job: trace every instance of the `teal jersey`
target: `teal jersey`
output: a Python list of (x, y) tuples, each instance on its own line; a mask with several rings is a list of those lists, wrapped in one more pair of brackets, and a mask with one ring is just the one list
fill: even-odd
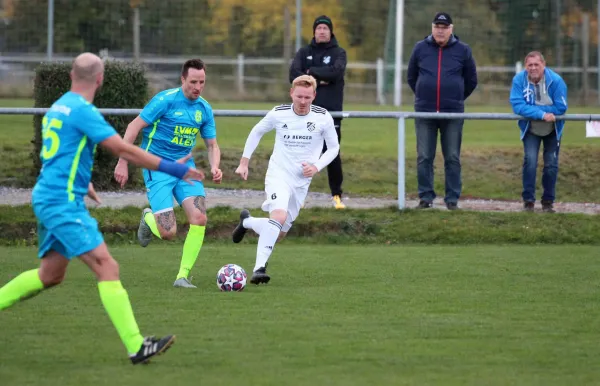
[(166, 159), (175, 161), (189, 154), (196, 144), (197, 133), (204, 139), (216, 138), (216, 128), (212, 109), (209, 103), (201, 97), (193, 101), (185, 97), (180, 87), (163, 91), (157, 94), (153, 98), (143, 109), (139, 116), (149, 125), (143, 131), (143, 137), (141, 148), (151, 153)]
[(34, 200), (69, 201), (82, 200), (86, 194), (91, 177), (95, 152), (97, 144), (118, 133), (106, 122), (104, 118), (94, 105), (88, 102), (81, 96), (72, 92), (67, 92), (53, 104), (43, 118), (42, 125), (42, 149), (40, 153), (42, 167), (33, 191)]

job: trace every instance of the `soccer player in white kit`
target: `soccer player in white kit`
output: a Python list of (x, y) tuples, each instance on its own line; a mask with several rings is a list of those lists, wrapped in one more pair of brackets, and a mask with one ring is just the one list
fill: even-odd
[[(254, 284), (268, 283), (270, 279), (266, 272), (267, 263), (276, 242), (284, 237), (297, 217), (306, 197), (313, 176), (327, 166), (339, 153), (339, 144), (332, 117), (328, 111), (312, 104), (316, 94), (316, 80), (307, 74), (296, 78), (292, 83), (290, 94), (293, 103), (276, 106), (260, 121), (255, 125), (248, 136), (240, 163), (235, 172), (247, 181), (249, 161), (264, 134), (274, 129), (276, 133), (274, 148), (265, 177), (265, 185), (266, 199), (262, 205), (263, 210), (269, 212), (269, 218), (259, 218), (251, 217), (249, 211), (245, 209), (240, 213), (240, 222), (233, 232), (232, 237), (234, 243), (240, 243), (248, 229), (252, 229), (259, 235), (255, 267), (250, 282)], [(321, 154), (324, 140), (328, 150)]]

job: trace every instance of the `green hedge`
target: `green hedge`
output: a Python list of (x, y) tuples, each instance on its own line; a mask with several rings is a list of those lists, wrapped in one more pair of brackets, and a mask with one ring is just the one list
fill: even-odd
[[(106, 61), (105, 66), (105, 73), (104, 84), (96, 96), (94, 103), (98, 108), (142, 108), (148, 100), (148, 82), (145, 76), (145, 69), (140, 65), (131, 63)], [(49, 107), (66, 92), (70, 90), (70, 77), (71, 63), (42, 63), (36, 69), (34, 88), (35, 107), (45, 108)], [(113, 173), (117, 160), (108, 152), (98, 147), (92, 179), (97, 189), (104, 190), (115, 189), (117, 185), (113, 177)], [(33, 122), (34, 128), (33, 172), (37, 176), (41, 166), (39, 155), (42, 146), (41, 131), (42, 115), (36, 115)], [(131, 116), (104, 116), (122, 137), (128, 124), (135, 117)], [(134, 167), (130, 165), (130, 175), (137, 175)], [(131, 183), (140, 180), (131, 178)]]
[[(418, 244), (425, 245), (477, 245), (481, 244), (510, 245), (559, 245), (563, 244), (600, 245), (600, 221), (593, 215), (558, 213), (554, 214), (517, 212), (513, 213), (439, 210), (423, 211), (415, 209), (400, 211), (394, 207), (370, 210), (350, 209), (339, 211), (329, 208), (305, 208), (290, 231), (284, 243), (358, 245), (372, 244), (379, 245)], [(116, 209), (90, 207), (90, 212), (97, 220), (108, 244), (127, 244), (136, 245), (141, 207), (129, 207)], [(31, 205), (15, 206), (0, 206), (0, 246), (35, 245), (37, 241), (36, 220)], [(208, 208), (208, 224), (206, 230), (206, 241), (211, 242), (222, 242), (232, 246), (231, 233), (239, 221), (239, 210), (227, 207)], [(178, 232), (177, 243), (182, 243), (189, 227), (184, 211), (179, 206), (175, 210)], [(254, 232), (248, 232), (243, 243), (257, 243), (257, 237)], [(260, 209), (252, 209), (251, 213), (258, 216), (265, 215)]]

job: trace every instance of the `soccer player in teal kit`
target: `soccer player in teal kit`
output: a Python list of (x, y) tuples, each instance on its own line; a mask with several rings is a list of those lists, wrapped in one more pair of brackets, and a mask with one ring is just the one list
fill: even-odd
[(94, 156), (97, 144), (116, 155), (143, 167), (164, 172), (189, 181), (203, 179), (203, 173), (182, 163), (165, 160), (145, 152), (135, 146), (125, 143), (116, 132), (104, 119), (92, 102), (104, 79), (104, 66), (100, 58), (90, 53), (83, 53), (74, 60), (71, 72), (71, 90), (55, 102), (43, 119), (42, 127), (43, 146), (41, 153), (42, 169), (32, 193), (33, 210), (38, 220), (38, 256), (41, 260), (40, 268), (27, 271), (19, 275), (0, 289), (0, 310), (4, 310), (22, 300), (30, 298), (46, 289), (59, 284), (63, 281), (69, 261), (77, 256), (97, 275), (100, 298), (128, 352), (133, 364), (147, 362), (152, 356), (162, 353), (173, 344), (174, 336), (144, 338), (140, 333), (128, 296), (119, 279), (119, 266), (109, 252), (96, 221), (85, 208), (84, 197), (88, 193), (93, 197), (93, 188), (90, 182)]
[[(181, 73), (181, 87), (163, 91), (154, 96), (138, 116), (129, 124), (123, 139), (132, 144), (143, 129), (142, 149), (152, 154), (174, 161), (190, 156), (196, 144), (196, 137), (199, 132), (207, 148), (213, 182), (221, 183), (222, 173), (219, 168), (220, 160), (220, 150), (217, 144), (215, 122), (211, 106), (200, 95), (204, 87), (206, 76), (204, 63), (199, 59), (191, 59), (184, 63)], [(184, 245), (179, 271), (175, 279), (174, 287), (195, 288), (188, 278), (202, 247), (207, 220), (204, 188), (201, 182), (190, 185), (179, 179), (163, 173), (143, 170), (143, 174), (150, 207), (143, 210), (138, 231), (138, 241), (142, 247), (146, 247), (152, 239), (152, 235), (162, 239), (173, 239), (176, 235), (176, 223), (173, 208), (173, 196), (185, 212), (190, 226)], [(117, 182), (123, 187), (128, 179), (127, 160), (120, 158), (114, 173)], [(194, 167), (194, 159), (187, 159), (187, 165)]]

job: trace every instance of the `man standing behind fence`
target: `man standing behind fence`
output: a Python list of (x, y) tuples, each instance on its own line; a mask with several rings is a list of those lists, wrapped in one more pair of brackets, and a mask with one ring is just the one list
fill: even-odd
[[(453, 25), (450, 15), (442, 12), (435, 15), (432, 24), (432, 34), (416, 44), (411, 55), (408, 66), (407, 81), (415, 95), (415, 112), (426, 112), (464, 113), (464, 102), (471, 94), (477, 86), (477, 75), (475, 62), (470, 47), (453, 34)], [(448, 210), (458, 209), (457, 205), (462, 189), (460, 154), (464, 119), (415, 119), (417, 150), (417, 168), (419, 203), (418, 208), (431, 208), (436, 195), (434, 191), (434, 161), (436, 153), (438, 128), (440, 132), (445, 174), (445, 202)]]
[[(314, 37), (309, 45), (298, 50), (289, 71), (290, 83), (299, 76), (307, 74), (315, 78), (318, 82), (316, 98), (313, 104), (333, 112), (343, 111), (344, 78), (347, 61), (345, 50), (339, 46), (333, 31), (333, 23), (329, 17), (323, 15), (316, 18), (313, 24), (313, 31)], [(343, 175), (340, 154), (327, 166), (328, 177), (334, 208), (339, 209), (344, 209), (345, 205), (342, 200), (342, 189)], [(341, 118), (334, 118), (334, 123), (339, 142), (341, 142)], [(327, 146), (324, 142), (323, 153), (327, 150)]]
[(536, 175), (539, 150), (542, 141), (544, 145), (543, 156), (544, 165), (542, 179), (543, 193), (541, 198), (542, 208), (545, 212), (554, 213), (553, 207), (558, 170), (558, 160), (560, 141), (565, 122), (561, 120), (556, 121), (556, 117), (565, 114), (567, 110), (567, 87), (563, 79), (555, 72), (546, 68), (543, 56), (540, 52), (532, 51), (525, 58), (525, 69), (514, 76), (510, 96), (510, 100), (514, 113), (529, 119), (518, 121), (524, 148), (524, 158), (522, 174), (524, 210), (533, 212), (535, 201)]

